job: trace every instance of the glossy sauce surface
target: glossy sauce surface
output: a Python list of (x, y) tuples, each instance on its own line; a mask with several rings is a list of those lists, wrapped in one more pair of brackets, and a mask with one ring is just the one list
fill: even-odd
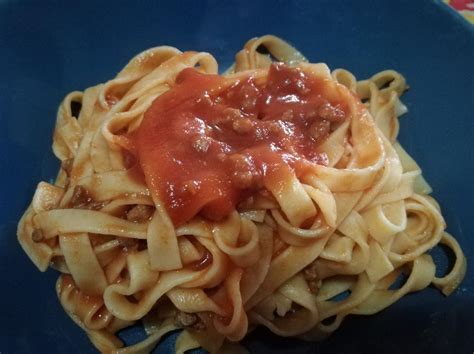
[(336, 127), (347, 118), (347, 103), (328, 93), (329, 80), (307, 74), (298, 68), (290, 68), (282, 64), (274, 64), (270, 67), (266, 81), (251, 76), (237, 81), (216, 75), (207, 75), (190, 68), (184, 70), (178, 75), (175, 85), (167, 92), (157, 98), (146, 112), (142, 124), (133, 136), (140, 164), (151, 192), (162, 200), (174, 224), (180, 225), (199, 213), (208, 218), (218, 220), (229, 214), (237, 204), (256, 191), (286, 181), (293, 172), (299, 177), (313, 164), (327, 164), (327, 156), (317, 148)]

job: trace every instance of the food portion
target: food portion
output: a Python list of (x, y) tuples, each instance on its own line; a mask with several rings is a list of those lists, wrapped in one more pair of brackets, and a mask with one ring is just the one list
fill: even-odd
[[(54, 185), (41, 181), (18, 227), (19, 243), (41, 272), (50, 265), (61, 272), (55, 288), (64, 310), (85, 331), (96, 348), (103, 352), (150, 352), (167, 332), (183, 328), (176, 343), (176, 353), (200, 347), (214, 353), (232, 349), (254, 326), (263, 325), (279, 336), (294, 336), (308, 340), (322, 339), (336, 330), (347, 315), (368, 315), (381, 311), (405, 295), (433, 284), (449, 296), (463, 279), (467, 262), (456, 240), (445, 231), (446, 226), (430, 188), (421, 175), (421, 169), (397, 141), (399, 116), (407, 111), (399, 99), (407, 87), (403, 76), (390, 69), (361, 82), (345, 69), (330, 70), (325, 64), (309, 64), (301, 53), (277, 37), (265, 36), (250, 40), (236, 56), (235, 64), (219, 76), (217, 62), (209, 53), (183, 52), (171, 47), (157, 47), (137, 55), (112, 81), (68, 95), (60, 106), (53, 141), (53, 150), (62, 165)], [(439, 278), (429, 250), (441, 243), (452, 249), (457, 259), (447, 274)], [(139, 343), (123, 343), (117, 332), (141, 320), (148, 337)]]

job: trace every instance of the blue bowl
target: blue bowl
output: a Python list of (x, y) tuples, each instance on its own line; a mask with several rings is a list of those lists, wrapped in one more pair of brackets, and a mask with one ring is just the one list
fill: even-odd
[[(382, 69), (393, 68), (406, 76), (411, 89), (403, 98), (410, 112), (402, 118), (400, 141), (423, 168), (425, 176), (434, 188), (434, 195), (440, 202), (450, 232), (456, 236), (469, 259), (474, 260), (474, 151), (470, 144), (474, 135), (474, 28), (441, 1), (337, 1), (333, 0), (281, 1), (147, 1), (125, 2), (117, 1), (55, 1), (0, 1), (0, 270), (1, 274), (0, 333), (0, 353), (95, 353), (85, 334), (64, 313), (55, 295), (54, 284), (57, 275), (53, 270), (41, 275), (21, 249), (16, 239), (16, 224), (31, 198), (37, 182), (54, 178), (58, 166), (50, 147), (57, 106), (65, 94), (72, 90), (85, 88), (113, 77), (133, 55), (149, 47), (166, 44), (180, 48), (208, 51), (214, 54), (224, 68), (232, 62), (234, 53), (251, 37), (271, 33), (289, 40), (313, 62), (327, 62), (331, 68), (345, 67), (362, 79)], [(348, 318), (334, 335), (324, 342), (314, 343), (279, 338), (262, 329), (251, 334), (244, 342), (252, 353), (368, 352), (401, 353), (471, 353), (474, 349), (474, 261), (470, 261), (466, 278), (456, 293), (447, 298), (432, 288), (407, 296), (389, 308), (374, 316)], [(141, 336), (140, 328), (131, 328), (123, 334), (131, 343)], [(156, 351), (172, 353), (172, 335)], [(448, 263), (441, 256), (440, 263)]]

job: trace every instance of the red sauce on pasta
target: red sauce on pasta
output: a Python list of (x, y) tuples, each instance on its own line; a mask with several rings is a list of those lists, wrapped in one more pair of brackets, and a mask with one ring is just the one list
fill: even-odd
[(157, 98), (146, 112), (142, 123), (134, 136), (138, 157), (150, 190), (161, 199), (175, 225), (182, 224), (199, 213), (210, 219), (217, 220), (229, 214), (239, 202), (264, 186), (277, 185), (294, 171), (297, 176), (303, 175), (311, 164), (327, 164), (327, 156), (317, 148), (336, 126), (346, 119), (348, 105), (329, 91), (327, 80), (281, 64), (274, 64), (270, 67), (266, 82), (260, 78), (250, 77), (238, 81), (221, 76), (203, 74), (192, 68), (185, 69), (177, 76), (175, 85), (167, 92)]

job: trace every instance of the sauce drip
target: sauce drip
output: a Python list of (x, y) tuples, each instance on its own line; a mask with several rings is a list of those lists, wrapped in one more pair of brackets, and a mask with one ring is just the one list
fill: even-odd
[(236, 205), (256, 191), (272, 183), (280, 183), (293, 172), (300, 177), (311, 164), (327, 164), (327, 156), (317, 148), (336, 127), (347, 118), (347, 103), (329, 94), (331, 81), (304, 72), (298, 68), (291, 68), (283, 64), (272, 64), (265, 83), (251, 76), (236, 82), (226, 77), (203, 74), (192, 68), (185, 69), (177, 76), (176, 83), (170, 90), (156, 99), (145, 113), (142, 123), (132, 138), (149, 188), (163, 203), (175, 225), (180, 225), (199, 213), (213, 220), (221, 219), (230, 213)]

